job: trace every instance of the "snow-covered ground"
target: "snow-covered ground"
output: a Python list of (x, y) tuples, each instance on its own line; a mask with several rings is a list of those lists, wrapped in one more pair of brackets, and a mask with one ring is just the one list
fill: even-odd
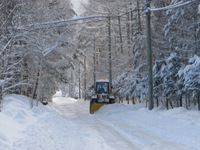
[(82, 100), (76, 100), (69, 98), (61, 97), (61, 93), (59, 91), (54, 97), (53, 102), (47, 106), (40, 105), (37, 107), (30, 108), (30, 99), (24, 96), (15, 95), (11, 95), (6, 98), (3, 111), (0, 114), (0, 150), (81, 150), (134, 150), (200, 150), (200, 111), (189, 111), (183, 108), (179, 108), (171, 110), (165, 110), (161, 107), (150, 111), (142, 104), (135, 105), (115, 104), (104, 106), (97, 112), (93, 115), (89, 114), (89, 103)]

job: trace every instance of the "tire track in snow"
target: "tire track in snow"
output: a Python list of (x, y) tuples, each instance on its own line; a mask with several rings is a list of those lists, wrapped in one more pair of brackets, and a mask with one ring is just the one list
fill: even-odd
[(90, 141), (89, 137), (90, 138), (95, 138), (100, 141), (98, 145), (96, 145), (97, 150), (98, 148), (102, 149), (102, 145), (106, 145), (111, 148), (109, 149), (112, 150), (138, 150), (140, 149), (134, 145), (131, 141), (125, 138), (118, 132), (114, 130), (109, 126), (103, 122), (102, 123), (101, 119), (96, 118), (95, 114), (93, 115), (89, 114), (89, 105), (87, 109), (79, 104), (73, 103), (75, 104), (69, 104), (60, 106), (52, 105), (53, 109), (59, 112), (61, 115), (66, 117), (66, 119), (70, 119), (72, 121), (78, 123), (76, 124), (80, 124), (80, 128), (78, 129), (79, 135), (80, 133), (84, 134), (85, 131), (87, 134), (87, 135), (84, 140), (85, 141)]
[[(97, 148), (102, 149), (101, 145), (109, 145), (110, 149), (117, 150), (153, 150), (184, 150), (184, 146), (168, 140), (161, 137), (151, 132), (141, 128), (124, 123), (122, 121), (111, 118), (109, 115), (101, 113), (91, 115), (89, 112), (89, 108), (81, 106), (80, 103), (74, 103), (72, 104), (68, 104), (60, 106), (53, 106), (55, 110), (56, 110), (63, 116), (67, 119), (69, 119), (80, 126), (78, 132), (86, 135), (86, 136), (83, 142), (90, 141), (92, 140), (89, 138), (96, 138), (96, 140), (100, 142), (96, 145)], [(80, 141), (84, 139), (79, 139)]]
[[(107, 120), (107, 125), (111, 128), (117, 132), (125, 138), (132, 140), (134, 139), (136, 141), (133, 141), (135, 144), (143, 150), (149, 149), (156, 150), (186, 150), (183, 145), (178, 144), (172, 141), (165, 139), (147, 131), (141, 128), (136, 127), (132, 125), (126, 124), (120, 121), (110, 119), (109, 121)], [(111, 120), (112, 123), (108, 122)]]

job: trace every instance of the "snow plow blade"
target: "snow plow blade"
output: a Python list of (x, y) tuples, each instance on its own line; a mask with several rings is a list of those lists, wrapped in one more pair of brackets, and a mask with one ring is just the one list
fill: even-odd
[(99, 110), (104, 104), (105, 106), (105, 103), (90, 103), (90, 113), (92, 114)]

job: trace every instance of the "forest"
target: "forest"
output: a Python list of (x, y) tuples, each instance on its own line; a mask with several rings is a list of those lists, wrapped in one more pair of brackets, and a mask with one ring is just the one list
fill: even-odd
[[(63, 96), (67, 95), (74, 98), (82, 98), (87, 99), (91, 93), (91, 87), (94, 83), (94, 73), (97, 79), (109, 79), (109, 63), (112, 62), (112, 78), (113, 90), (118, 102), (124, 100), (133, 104), (145, 102), (148, 98), (148, 71), (147, 48), (148, 50), (147, 38), (146, 11), (150, 9), (151, 15), (151, 33), (153, 84), (153, 101), (155, 107), (162, 105), (168, 109), (176, 107), (183, 107), (190, 109), (194, 108), (200, 110), (200, 5), (199, 0), (150, 0), (150, 8), (146, 8), (146, 1), (136, 0), (89, 0), (80, 7), (83, 11), (82, 15), (77, 15), (70, 0), (0, 0), (0, 110), (2, 109), (5, 96), (11, 94), (21, 94), (35, 100), (30, 104), (33, 106), (35, 102), (52, 101), (52, 96), (61, 88)], [(76, 18), (82, 18), (95, 15), (100, 16), (92, 19), (67, 22), (65, 20)]]

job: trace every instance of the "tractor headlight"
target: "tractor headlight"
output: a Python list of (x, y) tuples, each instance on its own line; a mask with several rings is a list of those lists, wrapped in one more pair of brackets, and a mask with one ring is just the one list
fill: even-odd
[(109, 99), (114, 99), (114, 97), (115, 96), (111, 95), (110, 94)]

